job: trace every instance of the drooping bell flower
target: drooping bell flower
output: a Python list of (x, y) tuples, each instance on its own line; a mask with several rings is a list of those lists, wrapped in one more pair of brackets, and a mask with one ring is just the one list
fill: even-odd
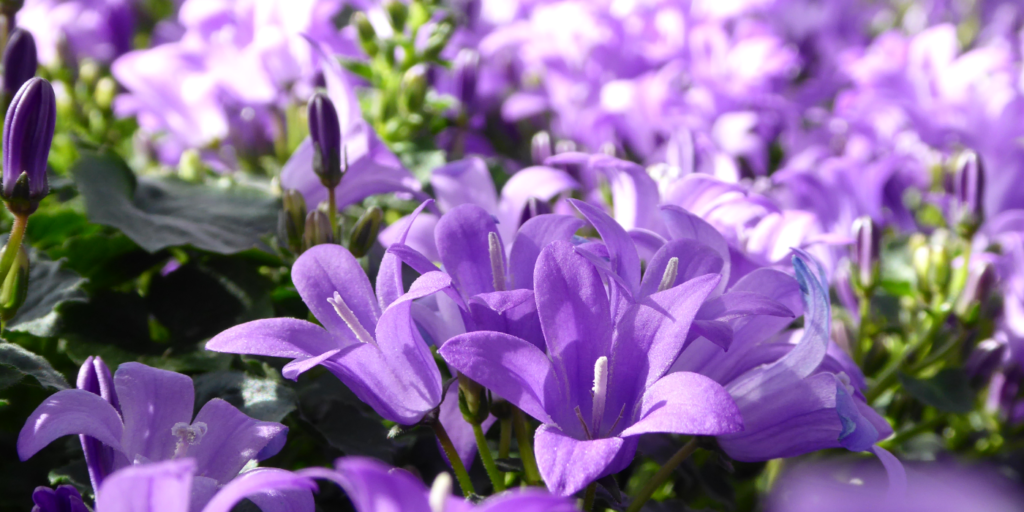
[(277, 468), (258, 468), (243, 473), (222, 487), (210, 487), (200, 462), (192, 457), (127, 467), (112, 474), (97, 491), (96, 512), (230, 512), (242, 499), (247, 499), (264, 511), (314, 512), (315, 507), (311, 493), (316, 490), (316, 484), (309, 478)]
[(61, 485), (54, 489), (40, 486), (35, 489), (32, 494), (33, 505), (32, 512), (89, 512), (88, 507), (84, 503), (80, 494), (76, 488), (70, 485)]
[(16, 215), (29, 215), (37, 209), (39, 201), (48, 194), (49, 190), (46, 173), (48, 156), (54, 133), (56, 117), (56, 108), (54, 92), (50, 83), (41, 78), (32, 78), (21, 87), (11, 102), (6, 114), (3, 132), (3, 169), (0, 195), (6, 202), (10, 211)]
[(24, 461), (61, 436), (76, 434), (82, 437), (91, 479), (103, 489), (114, 471), (133, 465), (188, 457), (195, 460), (197, 486), (203, 486), (207, 499), (216, 488), (229, 482), (251, 461), (271, 457), (280, 449), (288, 428), (278, 423), (261, 421), (248, 417), (226, 401), (215, 398), (206, 403), (193, 418), (194, 392), (192, 380), (187, 376), (131, 362), (120, 365), (111, 381), (101, 360), (93, 359), (86, 362), (79, 376), (79, 389), (62, 390), (49, 397), (30, 415), (19, 435), (17, 447), (20, 458)]
[(38, 65), (37, 52), (34, 38), (30, 32), (17, 28), (10, 35), (3, 54), (3, 91), (5, 98), (12, 98), (24, 83), (36, 75)]
[(323, 185), (329, 189), (335, 188), (340, 182), (346, 166), (342, 153), (342, 135), (337, 112), (331, 99), (321, 93), (316, 93), (309, 100), (307, 111), (310, 136), (313, 146), (313, 169)]
[(552, 492), (563, 497), (575, 493), (598, 478), (621, 471), (632, 461), (640, 434), (656, 432), (715, 436), (743, 429), (738, 410), (723, 388), (704, 376), (684, 372), (663, 377), (684, 344), (691, 321), (705, 298), (718, 285), (719, 275), (704, 275), (650, 295), (613, 316), (610, 300), (597, 268), (570, 243), (559, 239), (545, 246), (540, 253), (533, 276), (536, 304), (544, 339), (544, 349), (519, 337), (492, 331), (472, 332), (451, 338), (439, 351), (449, 364), (542, 422), (534, 440), (541, 474)]
[(404, 512), (502, 512), (510, 511), (523, 512), (571, 512), (577, 510), (572, 500), (555, 496), (537, 488), (524, 488), (507, 491), (490, 497), (475, 505), (452, 494), (452, 478), (446, 473), (440, 474), (430, 489), (408, 472), (388, 466), (376, 460), (362, 457), (344, 457), (335, 461), (335, 470), (314, 468), (297, 471), (302, 476), (333, 481), (343, 488), (357, 512), (399, 511)]

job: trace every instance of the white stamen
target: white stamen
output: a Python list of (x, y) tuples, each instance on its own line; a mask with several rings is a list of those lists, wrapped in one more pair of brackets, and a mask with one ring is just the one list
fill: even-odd
[(488, 239), (490, 263), (493, 277), (493, 283), (495, 291), (504, 291), (506, 288), (504, 263), (500, 240), (496, 232), (488, 232)]
[(668, 262), (661, 281), (658, 287), (659, 292), (672, 288), (675, 284), (677, 278), (679, 261), (677, 257), (673, 257)]
[(365, 329), (356, 317), (352, 310), (346, 304), (338, 292), (334, 292), (333, 297), (326, 299), (334, 308), (337, 313), (355, 335), (360, 342), (376, 345), (375, 340), (371, 334)]
[(594, 377), (594, 382), (592, 390), (593, 394), (593, 403), (592, 420), (594, 424), (593, 433), (599, 436), (601, 423), (604, 414), (607, 395), (608, 381), (608, 360), (606, 356), (602, 356), (595, 362)]
[(445, 512), (447, 502), (452, 494), (453, 486), (452, 476), (446, 472), (442, 472), (437, 475), (431, 487), (428, 500), (432, 512)]
[(172, 426), (171, 433), (173, 436), (178, 438), (174, 454), (174, 458), (179, 458), (185, 456), (187, 452), (188, 446), (198, 445), (208, 430), (207, 425), (203, 422), (196, 422), (191, 425), (184, 422), (178, 422)]

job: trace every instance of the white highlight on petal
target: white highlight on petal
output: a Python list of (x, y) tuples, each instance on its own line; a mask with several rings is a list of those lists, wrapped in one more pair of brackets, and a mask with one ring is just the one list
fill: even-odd
[(332, 305), (339, 316), (352, 331), (360, 342), (376, 345), (375, 340), (371, 334), (364, 328), (352, 310), (346, 304), (338, 292), (335, 291), (333, 297), (326, 300)]

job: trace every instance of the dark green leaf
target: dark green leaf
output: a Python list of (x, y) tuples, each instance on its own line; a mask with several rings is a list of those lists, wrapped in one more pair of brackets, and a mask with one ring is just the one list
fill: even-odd
[(70, 388), (64, 377), (52, 367), (46, 359), (25, 349), (18, 345), (4, 341), (0, 341), (0, 388), (9, 386), (15, 383), (25, 376), (32, 376), (43, 386), (59, 390)]
[(901, 372), (898, 377), (904, 388), (908, 393), (922, 402), (943, 411), (961, 414), (969, 412), (973, 409), (974, 401), (974, 393), (970, 387), (968, 377), (962, 369), (956, 368), (947, 368), (940, 371), (933, 377), (926, 379), (915, 379)]
[(274, 231), (276, 224), (278, 200), (262, 190), (237, 184), (226, 187), (190, 183), (173, 177), (137, 177), (118, 157), (107, 154), (85, 156), (72, 168), (72, 175), (85, 199), (89, 220), (117, 228), (147, 251), (154, 252), (168, 247), (189, 245), (215, 253), (229, 254), (264, 246), (260, 238)]
[(300, 411), (304, 420), (308, 421), (327, 441), (330, 445), (350, 455), (363, 455), (390, 461), (394, 454), (396, 445), (387, 438), (388, 430), (378, 419), (364, 412), (364, 405), (333, 374), (325, 373), (299, 393)]
[(194, 378), (197, 408), (212, 398), (219, 397), (234, 405), (249, 416), (260, 420), (279, 422), (296, 408), (297, 400), (295, 392), (282, 384), (271, 379), (253, 377), (241, 372), (223, 371), (199, 375)]

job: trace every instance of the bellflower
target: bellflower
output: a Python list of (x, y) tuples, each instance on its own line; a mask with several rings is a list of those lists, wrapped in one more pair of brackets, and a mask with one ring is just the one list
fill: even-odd
[[(133, 10), (134, 0), (25, 0), (24, 5), (17, 13), (16, 20), (18, 26), (32, 33), (38, 45), (39, 63), (50, 67), (66, 56), (61, 54), (61, 46), (66, 46), (69, 55), (76, 61), (87, 57), (106, 64), (131, 49), (135, 25)], [(75, 66), (78, 62), (70, 62), (70, 66)]]
[(8, 208), (15, 214), (26, 215), (33, 213), (38, 208), (38, 202), (50, 192), (46, 174), (47, 162), (56, 124), (56, 103), (52, 85), (42, 78), (33, 78), (24, 83), (12, 100), (6, 114), (3, 132), (3, 174), (0, 195), (8, 204)]
[(35, 42), (31, 33), (21, 29), (16, 29), (11, 32), (3, 53), (3, 92), (6, 98), (12, 98), (24, 83), (36, 75), (38, 65), (37, 52)]
[(121, 364), (111, 381), (102, 361), (93, 359), (86, 362), (79, 377), (79, 389), (61, 390), (45, 400), (29, 417), (19, 436), (17, 445), (19, 455), (24, 461), (58, 438), (73, 434), (81, 435), (91, 478), (102, 489), (114, 471), (134, 465), (187, 457), (195, 460), (197, 496), (208, 498), (219, 487), (234, 479), (250, 460), (273, 456), (281, 447), (288, 428), (278, 423), (259, 421), (246, 416), (224, 400), (217, 398), (208, 401), (193, 418), (194, 392), (191, 379), (183, 375), (130, 362)]
[(575, 493), (597, 478), (620, 471), (630, 463), (636, 448), (636, 435), (658, 432), (704, 435), (722, 434), (742, 430), (740, 415), (724, 389), (702, 376), (684, 373), (662, 378), (683, 345), (689, 326), (702, 301), (718, 284), (718, 275), (704, 275), (647, 297), (613, 317), (612, 306), (598, 270), (567, 241), (558, 240), (542, 248), (533, 274), (537, 309), (544, 338), (545, 349), (519, 337), (492, 331), (473, 332), (451, 338), (439, 351), (452, 366), (542, 422), (535, 439), (539, 468), (551, 492), (564, 496)]
[(408, 472), (388, 466), (376, 460), (359, 457), (345, 457), (336, 461), (334, 470), (315, 468), (299, 471), (300, 475), (333, 481), (342, 487), (358, 512), (379, 512), (390, 511), (413, 512), (504, 512), (508, 511), (527, 512), (571, 512), (577, 509), (571, 500), (551, 495), (539, 489), (526, 488), (513, 490), (489, 497), (476, 505), (452, 495), (452, 479), (446, 472), (439, 475), (430, 489)]
[(208, 487), (201, 475), (201, 464), (191, 457), (128, 467), (115, 472), (97, 491), (96, 512), (227, 512), (244, 499), (250, 500), (262, 510), (286, 510), (298, 512), (311, 512), (315, 509), (311, 492), (316, 490), (316, 484), (310, 479), (288, 471), (274, 468), (259, 468), (245, 472), (219, 489)]
[(35, 489), (32, 494), (33, 505), (32, 512), (89, 512), (88, 508), (84, 503), (80, 494), (74, 486), (68, 485), (62, 485), (54, 489), (40, 486)]

